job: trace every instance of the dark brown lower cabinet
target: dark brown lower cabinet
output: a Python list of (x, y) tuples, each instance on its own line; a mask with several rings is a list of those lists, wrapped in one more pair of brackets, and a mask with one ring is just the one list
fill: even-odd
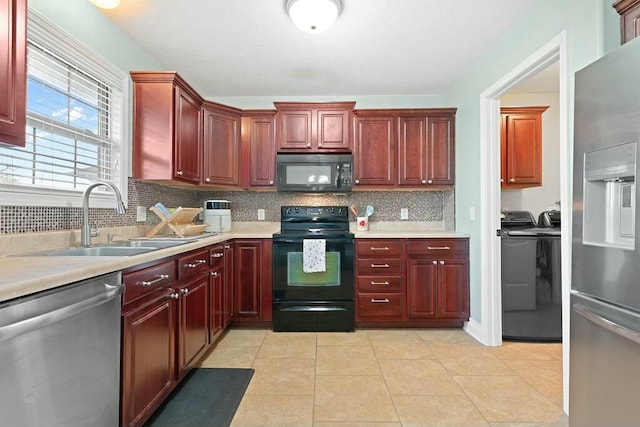
[(140, 301), (123, 310), (122, 317), (123, 340), (122, 345), (121, 426), (141, 426), (169, 394), (175, 385), (175, 330), (177, 307), (177, 301), (170, 297), (175, 294), (173, 288), (165, 288), (159, 290)]
[(272, 321), (272, 247), (270, 239), (236, 239), (234, 245), (234, 274), (233, 287), (234, 291), (233, 306), (233, 321), (242, 323), (253, 322), (259, 323)]
[(406, 264), (407, 320), (429, 320), (462, 322), (469, 319), (469, 282), (468, 239), (412, 239), (407, 241), (406, 246), (407, 259)]
[(188, 371), (200, 358), (208, 348), (209, 341), (209, 279), (207, 274), (202, 274), (195, 279), (181, 285), (179, 289), (179, 300), (178, 360), (178, 379), (182, 379)]

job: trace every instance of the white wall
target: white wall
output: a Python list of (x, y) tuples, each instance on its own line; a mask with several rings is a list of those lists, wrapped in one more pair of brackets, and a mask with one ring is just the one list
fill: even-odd
[(532, 212), (536, 219), (540, 212), (560, 207), (555, 203), (560, 200), (560, 149), (559, 140), (560, 136), (559, 117), (559, 93), (538, 93), (534, 94), (507, 94), (500, 99), (502, 107), (550, 106), (542, 115), (542, 186), (523, 189), (501, 190), (501, 210), (524, 210)]

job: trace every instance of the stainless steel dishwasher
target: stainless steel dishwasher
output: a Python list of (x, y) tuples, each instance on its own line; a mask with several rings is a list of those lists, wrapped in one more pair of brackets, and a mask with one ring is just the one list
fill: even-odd
[(118, 425), (119, 415), (120, 353), (120, 321), (121, 295), (123, 287), (121, 273), (112, 273), (36, 294), (0, 303), (0, 415), (2, 425), (27, 427), (36, 426), (98, 426), (113, 427)]

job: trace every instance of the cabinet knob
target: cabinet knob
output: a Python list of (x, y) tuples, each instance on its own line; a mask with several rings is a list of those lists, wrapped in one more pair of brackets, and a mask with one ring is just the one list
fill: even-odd
[(430, 179), (428, 180), (427, 181), (428, 184), (432, 184), (433, 181)]
[(187, 295), (189, 293), (189, 289), (187, 288), (182, 288), (180, 291), (183, 295)]
[(177, 172), (176, 170), (176, 175), (181, 176), (183, 175), (183, 171), (182, 170), (178, 170)]
[(500, 180), (501, 183), (504, 183), (504, 179), (502, 177)]
[(439, 261), (440, 265), (444, 265), (445, 263), (445, 261), (441, 261), (443, 260)]
[(272, 181), (271, 179), (269, 182), (269, 185), (273, 185), (274, 183), (273, 179)]
[(211, 272), (211, 276), (213, 277), (217, 277), (218, 276), (218, 272), (214, 271), (215, 272)]
[(515, 183), (516, 182), (515, 178), (510, 178), (512, 179), (509, 179), (510, 184), (511, 183)]
[(356, 179), (355, 182), (355, 184), (359, 184), (360, 183), (359, 179)]
[(230, 245), (224, 245), (224, 249), (230, 249)]
[(178, 298), (179, 300), (179, 294), (175, 292), (174, 292), (170, 294), (169, 293), (168, 298), (177, 300)]
[(208, 177), (204, 179), (206, 180), (205, 181), (206, 183), (210, 183), (211, 181), (212, 180)]
[(435, 260), (433, 260), (432, 263), (433, 265), (437, 265), (437, 261)]
[(422, 180), (421, 182), (422, 184), (426, 184), (427, 182), (427, 180)]

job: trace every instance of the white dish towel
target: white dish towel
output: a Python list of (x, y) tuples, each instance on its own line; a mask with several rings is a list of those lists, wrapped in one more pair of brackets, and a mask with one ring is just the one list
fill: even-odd
[(324, 272), (326, 271), (326, 239), (303, 239), (303, 272), (307, 273)]

